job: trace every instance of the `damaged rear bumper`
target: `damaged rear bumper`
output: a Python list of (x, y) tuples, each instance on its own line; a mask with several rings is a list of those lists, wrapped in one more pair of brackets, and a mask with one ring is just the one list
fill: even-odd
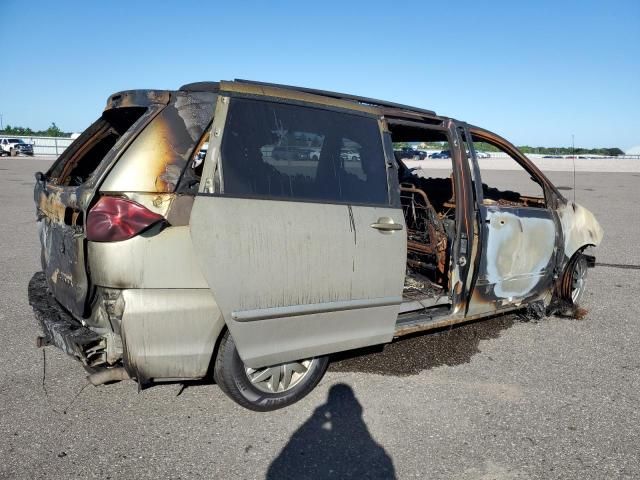
[(40, 346), (53, 344), (69, 355), (79, 360), (85, 365), (92, 365), (103, 341), (103, 336), (84, 326), (69, 314), (55, 299), (48, 289), (44, 272), (37, 272), (29, 282), (28, 291), (29, 303), (32, 307), (36, 318), (42, 327), (44, 338), (39, 341)]

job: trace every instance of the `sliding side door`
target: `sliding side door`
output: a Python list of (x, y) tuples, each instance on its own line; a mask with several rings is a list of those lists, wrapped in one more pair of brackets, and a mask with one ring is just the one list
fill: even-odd
[(390, 341), (393, 335), (404, 283), (406, 252), (405, 224), (401, 208), (391, 206), (380, 122), (373, 115), (340, 111), (303, 104), (292, 104), (265, 98), (230, 98), (222, 95), (219, 101), (199, 195), (195, 199), (191, 219), (192, 239), (204, 274), (245, 364), (255, 368)]

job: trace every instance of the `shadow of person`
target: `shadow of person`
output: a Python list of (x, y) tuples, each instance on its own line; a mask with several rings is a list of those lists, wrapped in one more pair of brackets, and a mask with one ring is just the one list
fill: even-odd
[(396, 478), (392, 459), (380, 445), (372, 438), (362, 417), (362, 407), (356, 398), (352, 389), (343, 383), (331, 386), (326, 403), (318, 407), (313, 414), (292, 436), (287, 444), (270, 466), (266, 476), (267, 480), (284, 479), (329, 479), (333, 478), (392, 479)]

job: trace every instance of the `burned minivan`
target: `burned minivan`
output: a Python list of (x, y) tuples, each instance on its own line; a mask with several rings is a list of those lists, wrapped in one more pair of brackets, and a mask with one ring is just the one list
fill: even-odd
[[(33, 277), (29, 286), (30, 302), (43, 329), (39, 345), (54, 344), (81, 362), (91, 373), (88, 380), (97, 385), (131, 377), (144, 387), (154, 383), (212, 378), (228, 396), (246, 408), (263, 411), (284, 407), (302, 398), (320, 381), (332, 353), (390, 342), (394, 338), (525, 308), (544, 309), (576, 306), (584, 290), (587, 269), (595, 259), (584, 250), (601, 242), (602, 230), (590, 211), (564, 198), (555, 186), (509, 142), (491, 132), (426, 110), (368, 98), (303, 88), (238, 80), (189, 84), (176, 91), (136, 90), (112, 94), (102, 115), (58, 159), (46, 173), (36, 174), (35, 198), (43, 270)], [(422, 159), (420, 169), (411, 169), (395, 151), (419, 143), (450, 153), (446, 160)], [(514, 161), (513, 174), (497, 176), (477, 159), (488, 146)]]

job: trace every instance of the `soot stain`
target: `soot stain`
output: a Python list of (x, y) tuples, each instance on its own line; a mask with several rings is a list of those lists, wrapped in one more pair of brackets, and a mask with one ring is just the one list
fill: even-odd
[(472, 357), (480, 352), (479, 341), (498, 338), (504, 330), (523, 320), (515, 315), (506, 315), (472, 323), (448, 328), (431, 333), (420, 334), (399, 339), (389, 344), (334, 355), (328, 370), (338, 372), (356, 372), (398, 376), (416, 375), (422, 371), (441, 366), (452, 366), (469, 363)]

